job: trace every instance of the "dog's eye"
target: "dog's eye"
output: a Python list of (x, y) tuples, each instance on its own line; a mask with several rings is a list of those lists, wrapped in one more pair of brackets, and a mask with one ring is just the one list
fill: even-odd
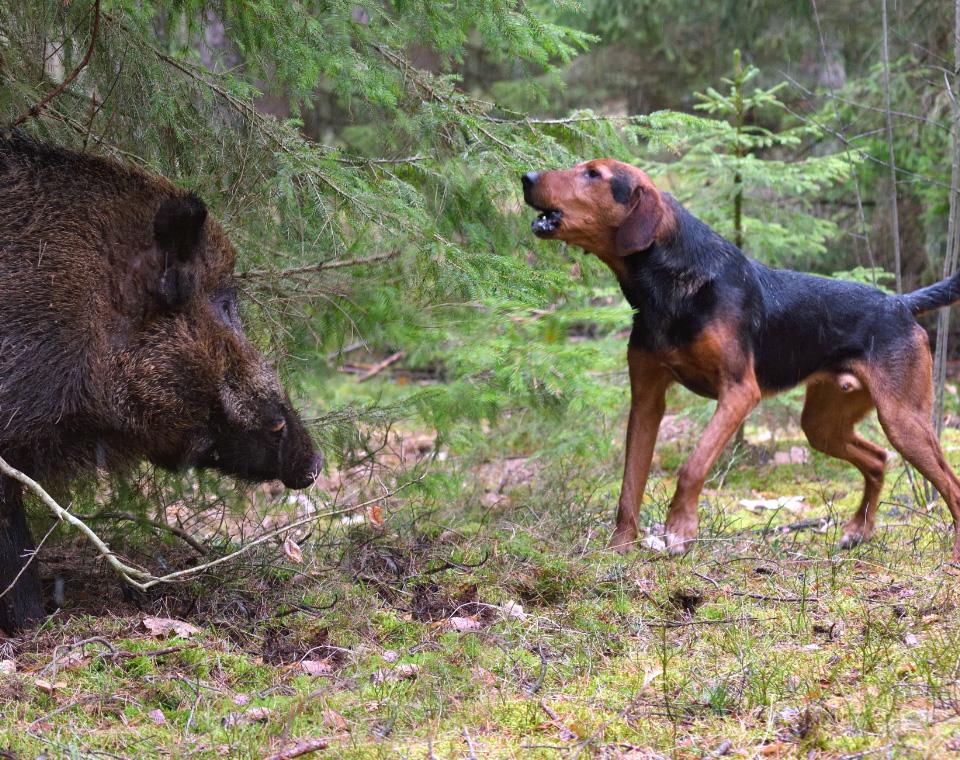
[(588, 168), (585, 172), (586, 176), (591, 179), (597, 179), (601, 177), (601, 173), (597, 170), (593, 168)]

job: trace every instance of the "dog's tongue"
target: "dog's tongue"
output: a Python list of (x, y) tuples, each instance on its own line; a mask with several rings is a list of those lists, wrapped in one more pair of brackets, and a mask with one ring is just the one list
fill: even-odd
[(540, 214), (531, 224), (532, 231), (536, 234), (545, 234), (554, 232), (559, 225), (562, 213), (558, 211), (548, 211)]

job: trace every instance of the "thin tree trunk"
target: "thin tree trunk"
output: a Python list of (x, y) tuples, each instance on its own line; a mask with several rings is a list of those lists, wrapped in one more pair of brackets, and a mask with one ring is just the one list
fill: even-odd
[(883, 42), (882, 46), (883, 60), (883, 80), (889, 167), (890, 171), (891, 189), (890, 194), (891, 230), (894, 252), (894, 260), (896, 280), (896, 290), (898, 294), (903, 292), (902, 283), (902, 269), (897, 196), (897, 181), (893, 139), (893, 128), (890, 95), (889, 47), (888, 40), (889, 33), (887, 7), (887, 0), (882, 0), (882, 22)]
[[(951, 133), (952, 143), (952, 164), (946, 253), (943, 272), (944, 279), (956, 274), (960, 250), (957, 215), (958, 211), (957, 195), (960, 188), (960, 106), (957, 101), (957, 81), (960, 74), (960, 0), (955, 0), (954, 53), (954, 77), (952, 82), (948, 82), (952, 104), (952, 117)], [(944, 421), (944, 394), (946, 378), (950, 317), (950, 308), (943, 308), (939, 312), (934, 365), (935, 395), (934, 422), (938, 436), (942, 433)]]

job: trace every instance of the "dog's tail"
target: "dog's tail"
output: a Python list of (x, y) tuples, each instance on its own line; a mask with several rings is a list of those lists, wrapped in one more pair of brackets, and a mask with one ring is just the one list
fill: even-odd
[(960, 272), (951, 277), (926, 287), (917, 290), (903, 296), (903, 300), (912, 313), (916, 315), (950, 305), (960, 300)]

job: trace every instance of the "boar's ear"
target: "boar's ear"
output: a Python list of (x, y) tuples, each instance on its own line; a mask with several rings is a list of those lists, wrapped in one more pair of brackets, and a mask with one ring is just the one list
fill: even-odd
[(159, 208), (154, 219), (154, 236), (157, 247), (164, 259), (164, 269), (158, 289), (159, 296), (164, 303), (173, 308), (181, 306), (191, 299), (196, 289), (196, 269), (190, 265), (200, 243), (204, 224), (207, 216), (207, 210), (201, 199), (192, 192), (186, 195), (167, 198)]
[(634, 188), (630, 201), (630, 210), (617, 231), (615, 241), (615, 251), (618, 256), (623, 257), (649, 248), (652, 244), (664, 215), (663, 202), (657, 189), (640, 183)]

